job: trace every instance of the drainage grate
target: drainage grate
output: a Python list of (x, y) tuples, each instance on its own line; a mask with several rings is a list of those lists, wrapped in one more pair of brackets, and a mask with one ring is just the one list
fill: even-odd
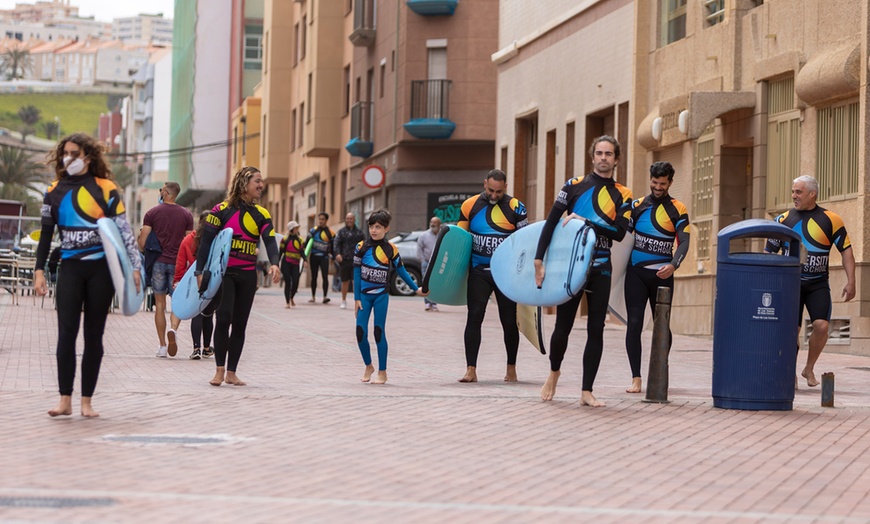
[(43, 497), (0, 497), (0, 507), (17, 507), (40, 508), (64, 508), (79, 507), (110, 506), (116, 504), (118, 500), (107, 498), (91, 498), (87, 499), (77, 498)]
[(870, 371), (870, 367), (850, 367), (847, 369), (850, 369), (862, 371)]
[(202, 437), (188, 436), (166, 435), (131, 435), (123, 436), (109, 435), (102, 438), (109, 441), (120, 442), (156, 444), (177, 444), (181, 445), (194, 444), (223, 444), (230, 440), (222, 437)]

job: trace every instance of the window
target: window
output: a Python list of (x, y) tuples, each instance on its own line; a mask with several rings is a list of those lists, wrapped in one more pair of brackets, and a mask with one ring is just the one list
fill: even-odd
[(233, 159), (232, 161), (235, 166), (237, 163), (237, 156), (238, 146), (237, 148), (238, 140), (238, 126), (233, 126)]
[(859, 169), (858, 157), (859, 143), (859, 123), (860, 115), (858, 101), (818, 110), (817, 127), (817, 160), (816, 177), (819, 183), (819, 200), (829, 200), (857, 193)]
[(299, 115), (299, 125), (298, 142), (298, 146), (302, 147), (304, 140), (304, 127), (305, 125), (303, 116), (305, 113), (305, 104), (304, 102), (300, 104)]
[(574, 177), (575, 161), (575, 122), (571, 121), (566, 126), (565, 153), (565, 181), (566, 181)]
[(708, 27), (724, 22), (725, 6), (725, 0), (703, 0), (703, 4), (705, 20), (705, 26)]
[(296, 66), (299, 60), (300, 44), (300, 30), (298, 22), (294, 27), (293, 31), (294, 31), (293, 41), (296, 48), (295, 53), (293, 53), (293, 65)]
[(263, 72), (266, 73), (268, 72), (268, 53), (269, 39), (269, 35), (268, 31), (264, 34), (263, 44), (264, 66)]
[(379, 89), (379, 97), (382, 98), (384, 97), (384, 86), (385, 82), (386, 64), (384, 59), (380, 65)]
[(244, 70), (261, 70), (263, 60), (263, 27), (258, 25), (245, 25), (244, 50)]
[(261, 136), (261, 151), (260, 156), (265, 156), (266, 150), (266, 137), (267, 125), (266, 127), (267, 120), (267, 116), (265, 113), (262, 118), (263, 118)]
[(792, 182), (800, 170), (800, 111), (795, 108), (794, 95), (794, 77), (790, 77), (783, 79), (769, 82), (767, 91), (768, 101), (768, 134), (766, 208), (772, 212), (780, 211), (791, 205), (791, 192)]
[(313, 93), (312, 95), (313, 85), (313, 73), (309, 73), (307, 81), (307, 90), (308, 110), (305, 116), (307, 122), (311, 122), (311, 115), (312, 99)]
[(350, 66), (348, 65), (344, 67), (343, 80), (343, 102), (342, 115), (347, 115), (350, 110)]
[(297, 116), (297, 112), (294, 108), (291, 112), (290, 140), (290, 150), (293, 151), (296, 149), (296, 136)]
[(714, 191), (713, 185), (714, 163), (714, 139), (713, 132), (714, 128), (712, 124), (699, 139), (695, 145), (692, 186), (692, 211), (694, 224), (698, 232), (697, 242), (693, 239), (696, 249), (696, 255), (698, 259), (710, 259), (710, 237), (712, 230), (713, 207)]
[(687, 0), (661, 0), (661, 47), (666, 45), (686, 37), (686, 11)]
[(304, 59), (306, 55), (306, 46), (307, 24), (307, 15), (303, 15), (302, 17), (300, 29), (300, 39), (299, 43), (300, 49), (300, 54), (299, 59), (300, 61)]

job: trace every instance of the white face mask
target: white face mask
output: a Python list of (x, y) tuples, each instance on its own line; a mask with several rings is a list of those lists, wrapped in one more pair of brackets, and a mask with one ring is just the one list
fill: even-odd
[(63, 161), (64, 165), (68, 174), (72, 176), (78, 175), (85, 171), (85, 166), (84, 162), (82, 158), (78, 158), (73, 160), (71, 156), (64, 156)]

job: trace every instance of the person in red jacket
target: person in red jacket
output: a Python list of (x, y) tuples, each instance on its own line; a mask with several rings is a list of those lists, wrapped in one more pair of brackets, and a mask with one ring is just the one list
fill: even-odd
[[(207, 307), (204, 312), (191, 319), (191, 333), (193, 341), (193, 351), (189, 358), (194, 361), (213, 356), (213, 351), (210, 345), (214, 326), (212, 315), (214, 307)], [(175, 267), (174, 286), (176, 286), (190, 266), (195, 264), (197, 252), (205, 223), (205, 219), (209, 215), (209, 211), (203, 211), (200, 215), (196, 229), (184, 237), (178, 251)]]

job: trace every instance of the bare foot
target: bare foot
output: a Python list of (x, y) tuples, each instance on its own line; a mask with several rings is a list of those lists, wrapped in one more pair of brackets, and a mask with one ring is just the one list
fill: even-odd
[(220, 386), (224, 380), (225, 372), (223, 367), (217, 367), (215, 375), (212, 380), (209, 381), (209, 384), (215, 386)]
[(507, 365), (506, 372), (504, 379), (505, 382), (517, 382), (518, 378), (517, 377), (516, 369), (516, 365)]
[(72, 414), (71, 403), (71, 396), (61, 395), (59, 403), (55, 408), (47, 412), (51, 417), (55, 417), (63, 415), (68, 416)]
[(378, 371), (377, 376), (373, 379), (371, 381), (372, 384), (385, 384), (387, 381), (387, 375), (386, 371)]
[(542, 388), (541, 393), (541, 397), (542, 401), (549, 401), (553, 399), (555, 394), (556, 388), (560, 375), (561, 371), (553, 371), (551, 370), (546, 381)]
[(811, 387), (819, 386), (819, 382), (816, 378), (812, 370), (806, 368), (802, 371), (801, 376), (807, 380), (807, 385)]
[(238, 378), (234, 371), (227, 371), (226, 376), (224, 382), (231, 385), (240, 386), (246, 386), (245, 382)]
[(476, 373), (476, 366), (468, 366), (466, 372), (464, 376), (457, 381), (463, 383), (473, 383), (478, 381)]
[(290, 303), (287, 303), (285, 306), (285, 308), (290, 309), (292, 306), (291, 307)]
[(582, 391), (581, 394), (580, 404), (583, 405), (593, 407), (603, 407), (607, 404), (595, 398), (591, 391)]
[(640, 393), (642, 389), (642, 377), (633, 377), (631, 386), (625, 390), (628, 393)]
[(297, 306), (296, 305), (295, 300), (291, 298), (290, 305), (293, 307)]
[(370, 364), (365, 367), (364, 373), (360, 380), (365, 383), (370, 382), (372, 374), (374, 373), (374, 369), (373, 365)]
[(91, 398), (87, 397), (82, 397), (81, 402), (81, 413), (83, 417), (92, 418), (99, 417), (99, 413), (94, 410), (91, 403)]

